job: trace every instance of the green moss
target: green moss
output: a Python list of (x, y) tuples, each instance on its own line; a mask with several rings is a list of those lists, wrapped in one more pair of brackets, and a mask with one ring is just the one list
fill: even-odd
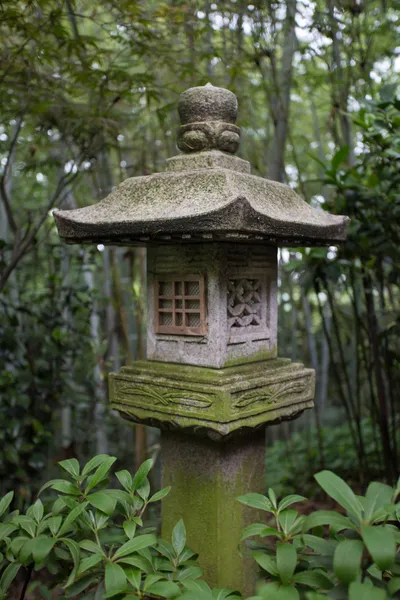
[(173, 434), (163, 434), (162, 440), (163, 472), (163, 485), (172, 485), (172, 490), (163, 503), (162, 535), (166, 539), (170, 539), (173, 527), (179, 519), (183, 518), (187, 530), (189, 547), (199, 553), (199, 559), (206, 580), (211, 586), (237, 589), (248, 595), (253, 594), (257, 568), (250, 559), (240, 556), (238, 549), (243, 528), (250, 522), (258, 519), (258, 514), (237, 502), (236, 497), (250, 491), (263, 491), (263, 464), (265, 453), (264, 437), (260, 434), (250, 441), (237, 441), (224, 445), (198, 440)]
[(256, 362), (277, 359), (277, 350), (276, 346), (273, 346), (270, 351), (263, 350), (248, 356), (244, 356), (229, 360), (224, 363), (224, 368), (234, 366), (240, 366), (246, 364), (251, 364)]
[(290, 417), (313, 406), (314, 388), (314, 372), (298, 364), (294, 364), (288, 359), (277, 359), (264, 360), (218, 369), (149, 361), (138, 362), (134, 366), (123, 368), (119, 374), (111, 374), (109, 379), (111, 406), (123, 414), (137, 421), (163, 427), (170, 422), (174, 427), (200, 429), (223, 437), (243, 427), (255, 427)]

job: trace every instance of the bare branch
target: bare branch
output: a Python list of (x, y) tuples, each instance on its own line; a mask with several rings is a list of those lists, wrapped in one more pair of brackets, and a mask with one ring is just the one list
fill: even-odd
[(7, 180), (10, 170), (15, 148), (22, 125), (23, 119), (22, 115), (17, 119), (17, 123), (14, 134), (12, 138), (3, 174), (0, 180), (0, 192), (9, 224), (15, 236), (18, 230), (18, 227), (14, 217), (10, 201), (7, 190)]

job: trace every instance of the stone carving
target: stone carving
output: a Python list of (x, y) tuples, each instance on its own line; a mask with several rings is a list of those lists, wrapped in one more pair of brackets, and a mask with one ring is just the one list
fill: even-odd
[(260, 279), (246, 279), (230, 279), (228, 282), (228, 296), (227, 305), (228, 325), (231, 330), (238, 328), (245, 328), (251, 326), (260, 326), (262, 318), (262, 309), (261, 305), (262, 299), (262, 284)]
[(238, 150), (240, 142), (240, 128), (235, 125), (238, 107), (235, 95), (228, 90), (207, 84), (206, 86), (191, 88), (181, 95), (178, 108), (182, 126), (179, 128), (177, 144), (180, 150), (186, 153), (208, 150), (218, 150), (233, 154)]
[(293, 417), (298, 413), (313, 406), (315, 380), (313, 371), (286, 359), (274, 359), (221, 369), (214, 369), (189, 365), (148, 361), (139, 361), (132, 367), (124, 367), (120, 374), (110, 374), (110, 390), (111, 406), (126, 417), (139, 422), (150, 423), (164, 429), (170, 428), (171, 417), (178, 427), (215, 439), (271, 423)]
[(120, 385), (118, 391), (122, 396), (126, 396), (138, 398), (146, 398), (150, 400), (153, 405), (161, 405), (165, 406), (172, 405), (178, 405), (191, 407), (199, 409), (205, 409), (210, 407), (213, 403), (213, 398), (208, 395), (195, 392), (191, 390), (177, 389), (170, 389), (168, 392), (166, 388), (153, 386), (148, 383), (140, 384), (133, 384), (128, 383)]
[(276, 384), (272, 384), (266, 387), (249, 390), (244, 393), (237, 396), (233, 404), (233, 408), (242, 409), (252, 407), (256, 404), (260, 403), (265, 404), (277, 404), (282, 398), (292, 394), (299, 395), (307, 391), (311, 384), (310, 378), (304, 378), (286, 381)]

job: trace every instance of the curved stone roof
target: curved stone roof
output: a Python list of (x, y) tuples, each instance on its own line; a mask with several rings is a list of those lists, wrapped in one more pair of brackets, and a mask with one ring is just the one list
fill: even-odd
[[(208, 85), (202, 88), (193, 88), (183, 94), (185, 119), (179, 133), (179, 145), (186, 153), (167, 160), (167, 172), (140, 177), (129, 178), (119, 185), (112, 193), (99, 203), (79, 209), (54, 211), (54, 215), (60, 236), (68, 243), (99, 243), (117, 245), (165, 243), (183, 240), (187, 242), (228, 240), (251, 241), (281, 245), (319, 245), (332, 244), (345, 240), (349, 218), (336, 216), (310, 206), (289, 187), (251, 174), (248, 162), (234, 156), (240, 137), (240, 129), (233, 124), (237, 107), (233, 101), (231, 92)], [(207, 117), (209, 111), (212, 121)]]

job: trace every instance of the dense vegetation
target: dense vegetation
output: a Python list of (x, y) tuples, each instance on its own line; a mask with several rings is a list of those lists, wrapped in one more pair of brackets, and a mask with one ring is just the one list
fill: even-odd
[[(0, 543), (3, 571), (0, 581), (0, 597), (5, 600), (16, 585), (18, 573), (23, 573), (17, 597), (24, 600), (29, 590), (37, 590), (40, 598), (52, 598), (52, 590), (63, 590), (64, 597), (85, 600), (108, 598), (119, 600), (175, 598), (182, 600), (241, 600), (241, 593), (228, 589), (211, 589), (202, 578), (203, 573), (197, 562), (198, 557), (187, 545), (186, 529), (182, 519), (173, 528), (171, 542), (159, 538), (146, 521), (149, 506), (166, 497), (171, 488), (165, 488), (151, 496), (148, 475), (154, 462), (150, 459), (144, 462), (132, 478), (128, 470), (115, 472), (121, 488), (109, 487), (111, 468), (117, 458), (105, 455), (96, 455), (82, 469), (75, 458), (59, 462), (67, 478), (48, 481), (38, 495), (50, 488), (59, 494), (44, 505), (39, 497), (24, 514), (8, 509), (14, 496), (11, 491), (0, 500)], [(252, 523), (244, 529), (241, 541), (256, 537), (245, 549), (260, 566), (260, 584), (253, 600), (322, 600), (328, 597), (340, 600), (389, 600), (400, 590), (399, 531), (396, 525), (400, 517), (396, 500), (400, 492), (400, 478), (396, 488), (377, 482), (370, 483), (365, 496), (356, 496), (348, 485), (333, 473), (325, 470), (314, 476), (322, 489), (346, 511), (346, 516), (338, 511), (316, 511), (306, 516), (299, 514), (292, 506), (307, 499), (293, 493), (279, 501), (273, 489), (268, 489), (268, 497), (253, 492), (240, 497), (238, 501), (268, 515), (262, 523)], [(33, 571), (39, 574), (33, 584), (29, 586)], [(324, 535), (326, 525), (330, 536)]]
[[(52, 217), (52, 209), (96, 202), (124, 178), (162, 170), (164, 158), (175, 154), (176, 105), (179, 94), (187, 87), (211, 82), (232, 89), (238, 95), (243, 139), (240, 154), (252, 162), (255, 173), (288, 183), (311, 204), (352, 218), (348, 241), (340, 249), (283, 249), (280, 254), (280, 353), (317, 369), (316, 409), (297, 421), (268, 431), (269, 455), (283, 462), (274, 482), (287, 490), (315, 492), (314, 471), (332, 468), (364, 492), (372, 476), (394, 486), (399, 460), (398, 435), (400, 370), (399, 333), (400, 102), (397, 98), (399, 16), (395, 0), (318, 0), (252, 1), (122, 0), (97, 3), (74, 0), (3, 0), (0, 6), (0, 103), (1, 109), (0, 160), (0, 492), (16, 489), (15, 502), (21, 510), (31, 503), (43, 480), (51, 477), (57, 460), (77, 457), (83, 461), (95, 453), (116, 453), (122, 466), (140, 465), (149, 449), (157, 450), (157, 433), (127, 424), (107, 410), (107, 373), (144, 355), (144, 252), (137, 249), (67, 247), (59, 242)], [(291, 453), (296, 453), (296, 468), (291, 467)]]

